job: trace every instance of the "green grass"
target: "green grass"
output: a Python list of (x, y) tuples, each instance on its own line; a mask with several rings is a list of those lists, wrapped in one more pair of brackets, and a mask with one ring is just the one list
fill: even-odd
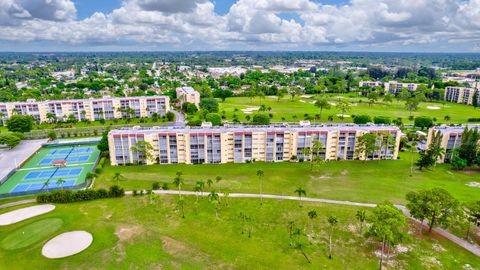
[(171, 189), (175, 188), (172, 183), (177, 171), (182, 171), (186, 182), (182, 189), (192, 190), (195, 182), (201, 180), (205, 182), (209, 179), (215, 180), (216, 175), (222, 176), (223, 180), (215, 185), (218, 189), (232, 192), (258, 193), (258, 179), (256, 175), (256, 170), (263, 170), (265, 174), (263, 182), (263, 192), (282, 195), (293, 195), (295, 190), (299, 185), (307, 190), (307, 196), (341, 200), (376, 203), (389, 200), (395, 203), (405, 203), (405, 196), (409, 191), (437, 187), (444, 188), (453, 194), (460, 201), (471, 201), (478, 197), (480, 189), (467, 186), (469, 182), (478, 182), (478, 174), (470, 174), (451, 170), (449, 165), (437, 165), (434, 169), (426, 171), (415, 171), (410, 177), (410, 153), (400, 153), (400, 160), (384, 161), (334, 161), (325, 163), (311, 171), (309, 163), (270, 163), (199, 165), (187, 165), (183, 164), (169, 165), (134, 166), (124, 166), (112, 167), (107, 164), (95, 182), (96, 186), (105, 188), (117, 183), (112, 180), (114, 173), (120, 172), (124, 177), (118, 184), (129, 190), (136, 189), (151, 189), (152, 182), (168, 183)]
[[(223, 110), (228, 120), (232, 120), (235, 113), (240, 121), (244, 122), (246, 114), (241, 110), (251, 107), (258, 107), (262, 104), (273, 109), (269, 113), (273, 114), (272, 121), (280, 122), (282, 121), (297, 122), (304, 119), (306, 114), (313, 117), (321, 111), (311, 103), (315, 100), (315, 97), (309, 98), (296, 97), (292, 103), (290, 96), (283, 97), (278, 103), (277, 98), (272, 96), (261, 99), (258, 98), (252, 99), (245, 97), (239, 97), (227, 98), (225, 102), (220, 103), (220, 114)], [(405, 108), (404, 102), (395, 101), (391, 103), (385, 103), (380, 100), (375, 105), (369, 105), (367, 99), (362, 97), (350, 94), (352, 95), (329, 95), (328, 99), (333, 103), (337, 102), (341, 99), (350, 101), (352, 105), (350, 111), (346, 112), (347, 116), (367, 114), (373, 118), (375, 116), (388, 116), (393, 120), (401, 117), (404, 123), (413, 123), (408, 119), (410, 114)], [(440, 103), (424, 102), (419, 105), (419, 109), (411, 114), (414, 116), (424, 116), (435, 117), (438, 123), (466, 123), (468, 118), (480, 118), (480, 110), (476, 109), (472, 106), (447, 102), (444, 106)], [(353, 122), (352, 117), (347, 117), (342, 120), (336, 114), (341, 114), (334, 105), (331, 108), (322, 112), (322, 117), (321, 122), (328, 122), (328, 115), (334, 116), (333, 122)], [(448, 122), (443, 119), (447, 114), (451, 118)], [(436, 110), (428, 109), (429, 105), (431, 107), (438, 107), (441, 109)], [(247, 114), (252, 117), (256, 110), (251, 114)]]
[[(31, 244), (27, 247), (11, 250), (0, 248), (0, 261), (8, 262), (8, 269), (214, 269), (374, 269), (378, 267), (378, 259), (373, 252), (379, 247), (378, 243), (359, 236), (355, 213), (359, 207), (306, 203), (287, 201), (265, 200), (262, 207), (256, 199), (230, 199), (222, 201), (217, 220), (214, 208), (205, 198), (200, 198), (196, 204), (195, 197), (185, 197), (185, 219), (175, 210), (176, 196), (160, 196), (160, 200), (151, 201), (149, 196), (102, 200), (58, 206), (53, 212), (12, 225), (0, 228), (1, 238), (7, 237), (24, 227), (42, 220), (56, 218), (63, 220), (63, 225), (54, 235), (71, 230), (86, 230), (93, 234), (94, 240), (91, 246), (82, 253), (63, 259), (49, 260), (41, 256), (41, 248), (53, 235), (45, 236), (42, 240)], [(446, 240), (412, 235), (402, 245), (410, 250), (391, 257), (392, 269), (462, 269), (466, 263), (475, 268), (480, 268), (480, 259)], [(308, 264), (302, 254), (291, 247), (287, 223), (294, 220), (296, 227), (305, 232), (305, 252), (313, 262)], [(329, 261), (327, 249), (329, 227), (326, 220), (329, 215), (337, 215), (339, 223), (333, 234), (333, 259)], [(241, 211), (251, 217), (251, 239), (242, 233)], [(306, 216), (309, 210), (316, 210), (319, 217), (312, 221)], [(433, 245), (442, 247), (446, 251), (436, 251)], [(433, 261), (438, 261), (438, 265), (431, 267)]]
[(53, 233), (61, 228), (63, 224), (63, 220), (59, 218), (48, 218), (30, 224), (20, 228), (16, 230), (11, 233), (0, 242), (0, 247), (7, 250), (13, 250), (22, 248), (27, 247), (52, 235)]

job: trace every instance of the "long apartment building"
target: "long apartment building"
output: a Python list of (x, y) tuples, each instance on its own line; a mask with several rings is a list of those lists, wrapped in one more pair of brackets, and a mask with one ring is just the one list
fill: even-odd
[[(363, 160), (396, 159), (398, 154), (401, 135), (401, 131), (397, 127), (380, 125), (329, 124), (316, 126), (290, 126), (286, 125), (266, 126), (235, 126), (213, 127), (182, 127), (128, 128), (113, 130), (109, 133), (109, 151), (112, 165), (136, 164), (140, 162), (148, 164), (170, 164), (181, 163), (190, 164), (241, 163), (253, 161), (279, 162), (293, 160), (307, 160), (311, 157), (303, 157), (304, 148), (313, 148), (314, 140), (321, 141), (322, 149), (316, 153), (326, 160), (351, 160), (358, 159)], [(369, 156), (365, 156), (356, 152), (359, 137), (366, 133), (379, 133), (378, 145), (381, 149)], [(133, 151), (138, 141), (145, 141), (152, 145), (154, 150), (150, 152), (150, 158), (145, 158), (145, 153)], [(387, 133), (391, 135), (392, 140), (387, 140)]]
[(404, 88), (409, 90), (410, 91), (415, 91), (419, 85), (420, 84), (414, 83), (403, 83), (395, 81), (391, 81), (384, 84), (385, 90), (385, 92), (395, 94), (401, 92)]
[(359, 87), (383, 87), (384, 85), (384, 83), (380, 81), (360, 81), (359, 83)]
[[(60, 121), (68, 119), (70, 115), (73, 115), (74, 119), (78, 121), (87, 120), (93, 121), (102, 119), (107, 120), (118, 118), (131, 117), (137, 118), (142, 117), (148, 117), (155, 113), (162, 115), (169, 111), (170, 105), (170, 100), (168, 96), (144, 96), (142, 97), (121, 97), (93, 99), (61, 100), (43, 101), (28, 100), (24, 102), (16, 102), (0, 103), (0, 113), (4, 120), (8, 120), (13, 114), (26, 115), (30, 115), (34, 117), (37, 123), (50, 121), (48, 116), (53, 115)], [(128, 112), (127, 108), (132, 109)]]
[(477, 98), (477, 100), (474, 100), (474, 96), (476, 91), (478, 91), (474, 88), (461, 87), (453, 86), (448, 86), (450, 87), (446, 87), (444, 97), (445, 100), (451, 102), (464, 104), (471, 105), (475, 102), (477, 102), (477, 104), (480, 104), (480, 97)]
[(466, 127), (470, 129), (475, 128), (480, 129), (480, 124), (474, 124), (470, 125), (445, 126), (439, 126), (430, 128), (427, 136), (427, 148), (432, 142), (433, 135), (440, 131), (442, 135), (441, 147), (445, 150), (445, 154), (442, 158), (437, 161), (441, 163), (445, 162), (449, 162), (452, 158), (453, 152), (454, 149), (460, 147), (462, 139), (463, 133)]
[(176, 96), (179, 101), (180, 105), (180, 107), (183, 103), (188, 102), (194, 104), (199, 108), (200, 100), (200, 93), (196, 91), (191, 87), (180, 87), (176, 89)]

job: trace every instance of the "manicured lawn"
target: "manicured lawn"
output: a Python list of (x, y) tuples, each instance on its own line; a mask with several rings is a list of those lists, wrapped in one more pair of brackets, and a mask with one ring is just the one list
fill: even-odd
[(43, 219), (20, 228), (16, 230), (11, 233), (0, 242), (0, 247), (6, 250), (13, 250), (22, 248), (27, 247), (52, 235), (53, 233), (61, 228), (63, 224), (63, 220), (59, 218), (49, 218), (47, 219)]
[[(245, 114), (244, 109), (258, 107), (262, 104), (273, 109), (266, 112), (273, 114), (272, 121), (282, 121), (297, 122), (305, 119), (305, 113), (312, 117), (320, 113), (320, 109), (314, 106), (315, 97), (309, 98), (296, 97), (292, 103), (290, 96), (285, 97), (278, 102), (276, 97), (271, 96), (260, 99), (259, 98), (251, 99), (247, 97), (235, 97), (226, 99), (226, 101), (220, 104), (220, 114), (224, 110), (228, 120), (232, 120), (235, 113), (240, 121), (244, 123), (246, 115), (253, 116), (258, 110), (253, 110), (251, 114)], [(369, 115), (373, 118), (375, 116), (388, 116), (392, 119), (402, 118), (403, 123), (413, 123), (408, 119), (410, 114), (405, 108), (405, 104), (396, 100), (391, 103), (384, 103), (380, 100), (375, 105), (369, 105), (367, 99), (362, 97), (351, 94), (352, 95), (329, 95), (328, 99), (335, 105), (341, 99), (350, 101), (352, 105), (350, 110), (344, 114), (351, 116), (364, 114)], [(468, 118), (480, 118), (480, 110), (476, 109), (472, 106), (453, 103), (444, 103), (446, 104), (425, 102), (419, 105), (419, 109), (411, 114), (414, 116), (426, 116), (435, 117), (438, 123), (466, 123)], [(334, 122), (353, 122), (352, 117), (347, 117), (342, 120), (336, 115), (341, 113), (334, 105), (329, 109), (323, 111), (321, 122), (328, 122), (328, 115), (334, 116)], [(443, 120), (447, 114), (451, 118), (449, 121)]]
[[(61, 228), (53, 234), (46, 234), (41, 241), (32, 243), (25, 247), (14, 250), (0, 249), (0, 261), (10, 269), (232, 269), (374, 269), (378, 267), (378, 260), (374, 252), (380, 247), (376, 241), (367, 240), (359, 235), (355, 214), (357, 207), (304, 203), (289, 201), (265, 200), (262, 207), (256, 199), (223, 199), (216, 219), (214, 207), (205, 197), (195, 202), (195, 197), (185, 197), (185, 219), (176, 209), (176, 196), (161, 196), (153, 201), (149, 196), (102, 200), (64, 205), (57, 205), (57, 209), (48, 214), (5, 227), (0, 227), (1, 240), (29, 225), (40, 221), (54, 218), (63, 220)], [(467, 264), (474, 268), (480, 268), (480, 259), (446, 240), (412, 235), (402, 245), (403, 252), (399, 252), (390, 257), (391, 269), (462, 269)], [(83, 252), (68, 258), (51, 260), (41, 256), (41, 247), (54, 235), (71, 230), (86, 230), (93, 234), (94, 240), (91, 246)], [(288, 222), (293, 220), (295, 225), (303, 234), (304, 249), (312, 264), (308, 263), (301, 253), (290, 245)], [(333, 233), (333, 260), (328, 259), (328, 238), (329, 228), (326, 220), (329, 215), (337, 216), (339, 223)], [(306, 214), (313, 209), (319, 216), (311, 221)], [(251, 221), (242, 225), (241, 212), (249, 216)], [(247, 236), (247, 227), (251, 227), (251, 238)]]
[(95, 186), (107, 188), (116, 183), (112, 179), (117, 171), (125, 177), (118, 183), (123, 187), (129, 190), (136, 189), (151, 189), (152, 182), (168, 183), (170, 189), (174, 189), (172, 182), (176, 172), (181, 170), (185, 179), (185, 184), (181, 189), (192, 190), (197, 181), (215, 180), (217, 175), (223, 178), (216, 186), (218, 190), (232, 192), (258, 193), (259, 180), (256, 176), (257, 170), (263, 170), (265, 174), (263, 182), (263, 189), (264, 193), (284, 195), (293, 195), (296, 188), (300, 186), (306, 188), (307, 196), (343, 200), (378, 203), (388, 199), (395, 203), (405, 203), (405, 195), (410, 191), (428, 188), (440, 187), (449, 191), (460, 201), (471, 201), (479, 198), (480, 189), (465, 185), (470, 182), (479, 182), (479, 174), (471, 174), (453, 171), (449, 165), (438, 165), (434, 169), (422, 172), (416, 171), (410, 176), (411, 153), (400, 153), (401, 160), (383, 161), (334, 161), (325, 163), (311, 171), (309, 163), (292, 163), (288, 162), (280, 163), (228, 164), (214, 165), (187, 165), (183, 164), (169, 165), (135, 166), (112, 167), (107, 164), (95, 181)]

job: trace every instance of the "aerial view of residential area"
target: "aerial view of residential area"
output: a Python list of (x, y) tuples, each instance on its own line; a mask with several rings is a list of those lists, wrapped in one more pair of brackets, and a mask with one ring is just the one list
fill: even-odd
[(470, 0), (341, 0), (181, 0), (0, 0), (0, 213), (0, 270), (33, 269), (436, 269), (480, 270), (480, 71), (479, 34), (480, 1)]

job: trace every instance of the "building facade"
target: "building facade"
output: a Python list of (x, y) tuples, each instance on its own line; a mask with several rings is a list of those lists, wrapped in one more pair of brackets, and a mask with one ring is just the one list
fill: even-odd
[[(451, 102), (472, 105), (474, 101), (474, 97), (476, 89), (472, 88), (462, 87), (452, 86), (448, 86), (450, 87), (446, 87), (444, 97), (445, 100)], [(476, 103), (480, 100), (475, 100)]]
[(385, 92), (395, 94), (401, 92), (404, 88), (409, 90), (410, 91), (415, 91), (419, 85), (420, 84), (412, 83), (403, 83), (395, 81), (391, 81), (384, 84), (385, 88)]
[(461, 145), (462, 137), (464, 131), (466, 127), (470, 129), (475, 128), (480, 129), (480, 125), (474, 125), (468, 125), (446, 126), (439, 126), (430, 128), (427, 136), (427, 141), (426, 146), (428, 147), (432, 142), (432, 138), (435, 133), (440, 132), (442, 135), (441, 147), (445, 150), (445, 155), (438, 160), (439, 163), (449, 162), (452, 158), (453, 150)]
[(181, 107), (183, 103), (188, 102), (194, 104), (199, 108), (200, 100), (200, 93), (194, 90), (193, 88), (189, 87), (180, 87), (176, 89), (176, 96), (179, 101)]
[[(321, 141), (321, 147), (315, 154), (326, 160), (349, 160), (396, 159), (398, 155), (401, 133), (397, 127), (380, 125), (373, 125), (333, 124), (331, 125), (307, 126), (290, 126), (286, 125), (270, 126), (235, 126), (213, 127), (171, 127), (145, 128), (128, 128), (110, 131), (109, 136), (110, 156), (112, 165), (119, 165), (139, 163), (153, 164), (157, 163), (164, 164), (183, 163), (187, 164), (220, 163), (241, 163), (255, 161), (277, 162), (295, 160), (308, 160), (314, 156), (303, 156), (306, 148), (313, 150), (314, 141)], [(377, 141), (380, 150), (367, 157), (356, 151), (359, 137), (366, 133), (373, 133), (378, 134)], [(140, 153), (133, 151), (138, 141), (146, 141), (154, 148), (150, 153), (150, 159), (144, 157), (146, 153)]]
[(119, 118), (130, 118), (149, 117), (153, 114), (156, 113), (162, 116), (169, 111), (170, 105), (170, 100), (168, 96), (144, 96), (142, 97), (122, 97), (94, 99), (63, 100), (43, 101), (28, 100), (24, 102), (16, 102), (0, 103), (0, 115), (4, 120), (8, 120), (13, 114), (26, 115), (30, 115), (34, 117), (37, 123), (44, 122), (48, 122), (54, 119), (61, 121), (71, 119), (77, 121), (87, 120), (91, 121), (103, 119), (108, 120)]
[(384, 85), (384, 83), (380, 81), (360, 81), (359, 83), (359, 87), (383, 87)]

